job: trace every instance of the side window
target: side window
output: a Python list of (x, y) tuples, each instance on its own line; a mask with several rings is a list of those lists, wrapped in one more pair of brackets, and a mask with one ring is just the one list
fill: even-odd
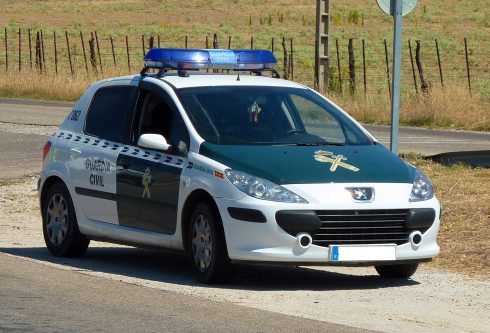
[(181, 117), (166, 99), (148, 90), (142, 90), (139, 98), (136, 112), (136, 116), (133, 122), (132, 140), (133, 144), (136, 144), (140, 135), (149, 133), (162, 135), (172, 147), (170, 153), (178, 154), (184, 152), (189, 147), (190, 141), (187, 129)]
[(92, 100), (85, 124), (85, 133), (92, 135), (111, 141), (122, 142), (124, 137), (125, 127), (127, 117), (133, 109), (134, 105), (134, 98), (137, 88), (130, 86), (118, 86), (114, 87), (107, 87), (99, 89), (95, 94)]

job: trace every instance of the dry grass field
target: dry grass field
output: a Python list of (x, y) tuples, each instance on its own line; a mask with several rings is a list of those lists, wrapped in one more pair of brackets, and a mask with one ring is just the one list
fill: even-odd
[[(159, 36), (163, 47), (184, 47), (186, 35), (189, 47), (204, 48), (207, 35), (211, 46), (213, 33), (217, 33), (221, 47), (227, 47), (229, 36), (233, 48), (249, 48), (252, 35), (255, 48), (270, 48), (274, 37), (276, 55), (279, 59), (279, 69), (282, 70), (283, 49), (280, 43), (283, 36), (294, 41), (294, 80), (313, 87), (315, 0), (196, 0), (183, 2), (175, 0), (66, 1), (62, 0), (28, 1), (0, 0), (0, 26), (8, 29), (9, 71), (5, 73), (4, 36), (0, 34), (0, 96), (67, 100), (75, 100), (92, 81), (119, 73), (128, 73), (126, 54), (125, 35), (129, 38), (131, 72), (137, 72), (142, 66), (142, 47), (141, 38), (144, 34), (148, 46), (148, 36)], [(404, 21), (402, 104), (401, 122), (408, 125), (476, 130), (490, 130), (490, 16), (490, 0), (476, 1), (450, 0), (443, 2), (433, 0), (421, 2)], [(375, 1), (331, 0), (331, 89), (327, 95), (362, 122), (387, 123), (390, 117), (390, 102), (387, 88), (386, 69), (383, 39), (387, 39), (389, 51), (391, 55), (392, 19), (379, 10)], [(40, 77), (28, 67), (27, 36), (28, 27), (34, 33), (42, 29), (46, 40), (46, 74)], [(81, 30), (88, 39), (90, 31), (97, 31), (100, 38), (102, 73), (86, 73), (79, 34)], [(415, 94), (407, 41), (422, 40), (421, 56), (425, 76), (431, 86), (430, 94)], [(349, 38), (354, 38), (358, 90), (353, 96), (348, 93), (348, 68), (347, 43)], [(21, 28), (24, 48), (22, 76), (17, 73), (18, 29)], [(468, 92), (463, 38), (468, 40), (469, 61), (471, 70), (472, 97)], [(362, 59), (361, 38), (366, 44), (367, 92), (364, 96), (362, 84)], [(58, 34), (59, 74), (54, 76), (53, 31)], [(70, 76), (64, 31), (69, 34), (75, 77)], [(438, 38), (445, 87), (441, 88), (434, 40)], [(343, 77), (343, 89), (339, 87), (335, 43), (337, 37), (339, 42), (340, 72)], [(110, 46), (109, 36), (113, 36), (118, 70), (114, 68)]]
[(461, 165), (446, 167), (412, 155), (405, 157), (405, 160), (420, 168), (427, 174), (434, 184), (436, 194), (442, 206), (441, 229), (439, 235), (438, 242), (441, 248), (441, 254), (430, 264), (436, 267), (464, 273), (468, 275), (490, 276), (490, 194), (487, 187), (490, 182), (490, 169), (471, 168)]
[[(443, 128), (490, 131), (490, 102), (476, 96), (471, 97), (456, 85), (443, 89), (435, 87), (429, 95), (414, 96), (404, 92), (401, 108), (402, 123), (406, 125), (436, 128)], [(56, 75), (52, 73), (40, 75), (35, 72), (25, 72), (22, 76), (15, 72), (9, 73), (0, 80), (0, 96), (8, 97), (70, 101), (76, 100), (94, 80), (101, 79), (105, 76), (125, 75), (124, 71), (108, 70), (96, 77), (81, 72), (74, 77)], [(388, 96), (371, 94), (366, 96), (359, 94), (352, 96), (348, 94), (332, 93), (327, 96), (342, 107), (357, 120), (366, 123), (389, 124), (391, 120), (390, 101)]]

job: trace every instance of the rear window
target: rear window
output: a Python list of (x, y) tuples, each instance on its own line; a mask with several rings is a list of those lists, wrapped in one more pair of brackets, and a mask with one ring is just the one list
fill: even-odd
[(132, 86), (119, 86), (117, 87), (108, 87), (99, 89), (94, 95), (87, 117), (85, 125), (85, 133), (92, 135), (111, 141), (122, 142), (124, 137), (126, 120), (128, 116), (134, 107), (134, 99), (137, 88)]

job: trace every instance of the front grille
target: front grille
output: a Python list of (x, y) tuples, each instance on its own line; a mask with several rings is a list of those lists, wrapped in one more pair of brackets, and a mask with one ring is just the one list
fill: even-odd
[(321, 228), (312, 233), (313, 243), (320, 246), (328, 246), (331, 244), (377, 244), (394, 243), (398, 245), (408, 242), (409, 230), (404, 226), (408, 209), (399, 209), (397, 210), (334, 210), (316, 211), (321, 223)]

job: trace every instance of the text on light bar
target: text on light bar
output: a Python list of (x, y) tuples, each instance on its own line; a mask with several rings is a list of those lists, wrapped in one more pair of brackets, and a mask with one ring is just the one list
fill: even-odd
[(179, 49), (155, 48), (150, 50), (144, 58), (145, 66), (164, 70), (189, 70), (212, 69), (247, 70), (272, 70), (277, 61), (272, 52), (268, 50), (238, 50), (216, 49)]

